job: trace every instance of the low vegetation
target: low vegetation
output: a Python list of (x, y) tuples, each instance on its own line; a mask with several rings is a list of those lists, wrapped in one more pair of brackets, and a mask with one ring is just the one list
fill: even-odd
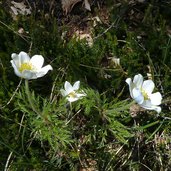
[[(130, 0), (88, 1), (91, 9), (86, 9), (82, 1), (75, 3), (66, 14), (60, 1), (29, 1), (18, 2), (22, 7), (23, 12), (13, 1), (2, 1), (0, 3), (0, 92), (0, 168), (5, 171), (22, 170), (51, 171), (55, 170), (92, 171), (133, 170), (166, 171), (171, 168), (171, 52), (171, 27), (170, 23), (171, 5), (170, 1), (146, 1)], [(161, 112), (157, 110), (149, 110), (143, 107), (134, 97), (130, 95), (129, 86), (125, 80), (129, 78), (134, 79), (134, 75), (142, 74), (144, 80), (152, 80), (155, 85), (154, 92), (161, 92), (162, 100), (158, 107), (161, 107)], [(42, 55), (44, 59), (44, 66), (49, 65), (53, 68), (39, 78), (16, 75), (10, 61), (13, 53), (19, 54), (21, 52), (25, 52), (31, 57), (35, 55)], [(144, 99), (148, 98), (141, 89)], [(18, 68), (21, 73), (25, 68)]]

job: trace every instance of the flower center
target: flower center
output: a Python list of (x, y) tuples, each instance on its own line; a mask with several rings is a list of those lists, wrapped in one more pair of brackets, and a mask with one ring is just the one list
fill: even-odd
[(19, 66), (19, 70), (21, 73), (25, 70), (33, 70), (33, 65), (30, 63), (22, 63), (20, 67)]
[(72, 98), (76, 98), (77, 96), (75, 92), (76, 91), (73, 91), (67, 95), (70, 96)]
[(149, 97), (145, 90), (141, 89), (141, 92), (144, 97), (144, 100), (148, 100), (149, 98)]

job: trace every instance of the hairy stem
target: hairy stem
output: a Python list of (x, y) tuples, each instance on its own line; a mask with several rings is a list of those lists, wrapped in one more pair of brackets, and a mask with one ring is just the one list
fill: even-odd
[(28, 99), (29, 102), (32, 109), (36, 114), (41, 115), (41, 114), (36, 108), (32, 100), (29, 88), (29, 85), (28, 80), (25, 80), (25, 88)]

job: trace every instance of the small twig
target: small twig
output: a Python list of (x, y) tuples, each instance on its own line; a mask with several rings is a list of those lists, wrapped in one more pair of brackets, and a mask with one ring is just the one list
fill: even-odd
[(30, 42), (22, 36), (22, 35), (15, 31), (10, 27), (3, 22), (1, 20), (0, 23), (6, 27), (10, 30), (12, 31), (24, 40), (28, 43)]
[[(108, 168), (110, 164), (116, 155), (118, 155), (121, 150), (122, 150), (125, 145), (124, 143), (116, 152), (114, 156), (113, 154), (113, 156), (109, 162), (108, 163), (106, 167), (107, 168)], [(126, 144), (128, 141), (129, 140), (126, 140)]]
[(130, 153), (128, 155), (126, 160), (125, 158), (125, 161), (120, 165), (123, 166), (124, 166), (124, 165), (130, 158), (133, 153), (134, 148), (135, 150), (136, 145), (136, 141), (135, 141)]
[(21, 128), (22, 127), (24, 126), (23, 123), (25, 115), (25, 112), (22, 116), (21, 121), (19, 124), (20, 128), (19, 126), (19, 131), (17, 132), (19, 132), (18, 136), (20, 134)]
[(0, 107), (0, 109), (2, 109), (6, 107), (6, 106), (10, 104), (18, 90), (19, 89), (22, 82), (22, 79), (21, 79), (16, 89), (10, 99), (4, 106)]
[[(54, 82), (54, 83), (51, 90), (50, 98), (50, 102), (53, 103), (55, 99), (55, 96), (53, 96), (55, 87), (56, 85), (56, 83), (59, 77), (59, 74), (58, 74), (55, 79)], [(62, 71), (61, 69), (58, 70), (62, 72), (61, 77), (62, 79), (64, 77), (64, 73), (65, 75), (67, 68), (68, 70), (68, 64), (65, 69), (65, 70)], [(51, 64), (53, 62), (52, 60)], [(60, 72), (59, 71), (59, 73), (60, 73)]]
[(52, 87), (50, 97), (50, 101), (52, 101), (54, 91), (56, 84), (57, 78), (58, 80), (58, 75), (57, 75), (54, 81), (54, 83)]
[(114, 68), (114, 69), (107, 68), (103, 68), (97, 67), (86, 65), (79, 63), (81, 64), (79, 65), (84, 67), (93, 69), (98, 70), (111, 71), (120, 71), (123, 70), (119, 68), (117, 69)]
[(31, 52), (32, 47), (33, 43), (31, 41), (30, 46), (28, 52), (29, 55)]
[(1, 58), (0, 60), (0, 64), (2, 67), (3, 68), (4, 68)]
[(125, 40), (118, 40), (116, 41), (125, 43), (129, 44), (131, 43)]
[(10, 153), (7, 159), (5, 166), (4, 171), (8, 171), (9, 169), (9, 165), (8, 167), (10, 159), (13, 153), (14, 152), (10, 152)]
[(150, 171), (152, 171), (148, 166), (140, 162), (138, 163), (140, 164)]
[[(37, 135), (38, 133), (38, 132), (37, 130), (33, 136), (33, 138), (32, 138), (27, 146), (25, 151), (24, 153), (25, 155), (27, 151), (30, 147), (33, 141)], [(31, 132), (30, 137), (32, 134)]]
[(161, 117), (166, 120), (171, 120), (171, 118), (169, 117)]
[[(11, 152), (10, 153), (7, 159), (4, 171), (9, 171), (10, 165), (9, 167), (9, 162), (11, 157), (13, 153), (13, 151)], [(24, 118), (25, 115), (23, 115), (21, 119), (21, 123), (18, 124), (20, 125), (18, 133), (16, 137), (17, 137), (18, 140), (19, 136), (21, 130), (21, 126), (24, 126), (22, 125)]]
[(92, 39), (95, 40), (100, 37), (102, 36), (110, 30), (111, 28), (116, 27), (117, 29), (117, 26), (116, 26), (120, 20), (120, 18), (118, 19), (116, 19), (106, 30), (97, 36)]
[(80, 113), (81, 109), (77, 111), (75, 115), (74, 114), (72, 118), (71, 116), (71, 119), (66, 122), (66, 124), (67, 126), (69, 122), (79, 113)]
[(134, 38), (132, 39), (145, 51), (146, 51), (145, 47), (141, 44)]

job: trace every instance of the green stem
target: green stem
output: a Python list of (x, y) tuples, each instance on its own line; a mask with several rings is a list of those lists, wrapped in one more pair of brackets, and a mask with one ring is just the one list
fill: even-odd
[(70, 106), (70, 110), (72, 113), (72, 104), (73, 103), (69, 102)]
[(70, 117), (72, 117), (72, 106), (71, 102), (69, 102), (70, 108), (68, 118), (69, 121)]
[(68, 115), (66, 119), (66, 124), (68, 124), (72, 119), (72, 106), (71, 102), (69, 102), (69, 106)]
[(34, 103), (33, 103), (29, 89), (29, 87), (28, 80), (25, 80), (25, 88), (28, 99), (29, 102), (32, 109), (36, 114), (41, 115), (41, 114), (36, 108), (34, 105)]

